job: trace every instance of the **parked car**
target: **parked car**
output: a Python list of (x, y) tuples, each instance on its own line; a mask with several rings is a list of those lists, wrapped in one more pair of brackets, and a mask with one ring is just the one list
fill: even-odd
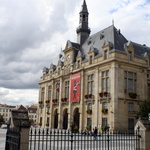
[(7, 124), (2, 124), (1, 127), (3, 129), (7, 129)]

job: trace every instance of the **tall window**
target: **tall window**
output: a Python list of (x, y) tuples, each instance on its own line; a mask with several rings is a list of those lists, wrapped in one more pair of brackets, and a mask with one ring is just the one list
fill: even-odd
[(125, 71), (124, 74), (124, 92), (127, 93), (132, 93), (132, 92), (136, 93), (136, 73), (130, 72)]
[(148, 84), (148, 96), (150, 99), (150, 84)]
[(134, 103), (130, 102), (128, 104), (128, 112), (133, 112), (134, 110)]
[(110, 91), (109, 86), (110, 82), (109, 84), (109, 71), (108, 70), (103, 72), (102, 73), (102, 92), (109, 92)]
[(50, 113), (50, 107), (47, 107), (47, 113)]
[(68, 98), (69, 98), (69, 81), (65, 81), (65, 97)]
[(102, 126), (107, 126), (107, 118), (102, 118)]
[(87, 125), (92, 125), (92, 119), (91, 118), (87, 118)]
[(107, 102), (103, 102), (102, 107), (103, 108), (107, 109), (108, 107), (108, 103)]
[(93, 110), (92, 109), (92, 103), (90, 103), (87, 105), (87, 109)]
[(41, 101), (44, 101), (45, 90), (44, 86), (41, 90)]
[(52, 100), (51, 99), (52, 87), (53, 86), (48, 86), (48, 100)]
[(49, 125), (49, 117), (47, 117), (47, 122)]
[(60, 83), (58, 81), (56, 84), (56, 99), (59, 99), (60, 85)]
[(42, 117), (40, 117), (40, 123), (42, 123)]
[(90, 56), (89, 64), (92, 64), (93, 62), (93, 56)]
[(92, 74), (93, 75), (89, 75), (88, 77), (87, 90), (87, 94), (94, 94), (94, 75)]
[(133, 118), (129, 118), (128, 121), (128, 129), (130, 130), (134, 130), (134, 119)]

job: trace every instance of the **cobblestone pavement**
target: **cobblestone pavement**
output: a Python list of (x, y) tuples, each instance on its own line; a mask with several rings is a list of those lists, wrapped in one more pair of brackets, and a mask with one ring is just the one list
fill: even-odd
[(1, 129), (0, 127), (0, 150), (5, 150), (5, 146), (6, 132), (8, 130), (4, 129)]

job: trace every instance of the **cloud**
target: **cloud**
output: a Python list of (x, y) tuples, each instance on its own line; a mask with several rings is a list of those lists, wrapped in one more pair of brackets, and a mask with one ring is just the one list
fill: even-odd
[[(6, 89), (2, 91), (4, 96), (0, 95), (0, 99), (5, 96), (5, 100), (12, 102), (20, 102), (22, 98), (23, 102), (28, 101), (25, 95), (31, 94), (29, 100), (32, 96), (30, 89), (38, 91), (38, 83), (42, 73), (43, 66), (49, 67), (53, 59), (59, 54), (60, 50), (64, 49), (67, 39), (76, 42), (77, 37), (76, 30), (79, 24), (79, 14), (83, 0), (69, 1), (71, 0), (21, 0), (6, 0), (4, 1), (0, 0), (0, 34), (1, 32), (0, 41), (0, 87)], [(146, 0), (109, 0), (105, 1), (101, 0), (86, 0), (89, 13), (89, 26), (93, 34), (111, 25), (113, 20), (116, 27), (121, 29), (122, 34), (129, 40), (150, 46), (150, 38), (149, 34), (150, 28), (150, 1)], [(16, 89), (25, 92), (24, 98), (19, 95)], [(32, 98), (37, 100), (36, 95)], [(10, 97), (10, 90), (13, 93)], [(12, 95), (17, 98), (15, 100)], [(6, 94), (7, 96), (4, 95), (7, 90)]]
[(36, 90), (13, 90), (4, 88), (0, 88), (0, 103), (4, 104), (13, 105), (20, 105), (22, 104), (26, 106), (26, 105), (37, 104), (38, 95), (38, 91)]

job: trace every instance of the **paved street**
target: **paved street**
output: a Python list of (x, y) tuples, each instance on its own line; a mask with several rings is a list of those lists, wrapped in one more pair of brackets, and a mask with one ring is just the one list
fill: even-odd
[(4, 129), (1, 129), (0, 127), (0, 150), (5, 150), (5, 146), (6, 132), (8, 130)]

